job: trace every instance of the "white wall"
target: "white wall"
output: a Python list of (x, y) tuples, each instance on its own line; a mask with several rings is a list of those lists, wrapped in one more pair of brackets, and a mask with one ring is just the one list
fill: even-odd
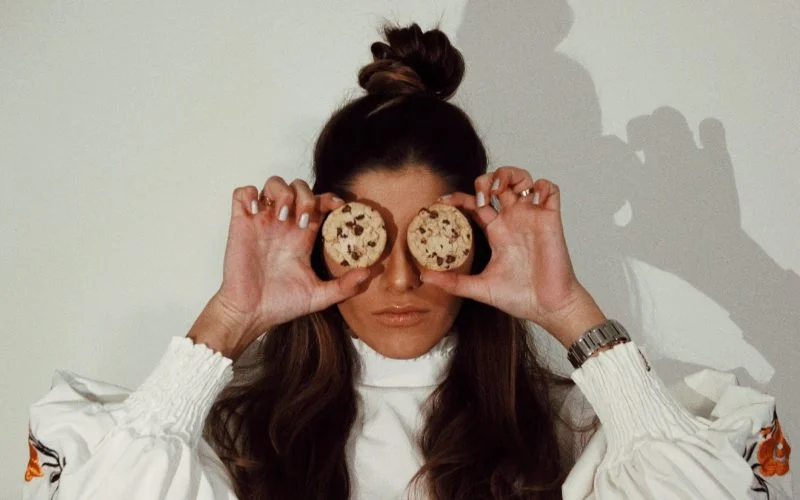
[[(736, 371), (743, 382), (774, 393), (791, 443), (800, 439), (800, 397), (791, 384), (798, 378), (797, 335), (800, 318), (800, 215), (799, 126), (800, 8), (792, 2), (755, 3), (711, 1), (700, 4), (627, 0), (602, 4), (589, 0), (491, 3), (487, 0), (363, 2), (264, 2), (237, 6), (215, 2), (5, 2), (0, 5), (0, 165), (2, 169), (2, 333), (0, 407), (0, 498), (18, 498), (27, 457), (27, 407), (47, 391), (52, 370), (59, 368), (128, 386), (136, 386), (157, 361), (170, 336), (183, 335), (219, 284), (232, 189), (243, 184), (261, 185), (270, 174), (306, 178), (315, 135), (333, 108), (356, 90), (356, 71), (369, 60), (369, 46), (383, 17), (430, 27), (437, 19), (465, 55), (469, 71), (456, 100), (470, 112), (487, 140), (494, 166), (514, 163), (561, 184), (564, 202), (565, 228), (577, 274), (608, 314), (621, 320), (645, 348), (667, 381), (704, 366)], [(696, 149), (700, 121), (716, 117), (728, 140)], [(650, 119), (642, 118), (663, 106), (672, 107)], [(564, 352), (552, 350), (558, 364)]]

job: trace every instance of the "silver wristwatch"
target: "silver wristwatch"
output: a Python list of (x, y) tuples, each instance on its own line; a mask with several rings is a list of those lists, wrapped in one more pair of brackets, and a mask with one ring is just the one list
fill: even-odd
[(612, 318), (602, 324), (592, 328), (583, 333), (579, 338), (572, 343), (568, 350), (567, 356), (573, 367), (578, 368), (598, 349), (604, 346), (617, 344), (630, 341), (631, 339), (626, 329), (617, 321)]

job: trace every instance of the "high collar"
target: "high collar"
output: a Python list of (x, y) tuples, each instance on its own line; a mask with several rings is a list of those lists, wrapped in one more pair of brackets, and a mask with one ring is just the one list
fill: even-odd
[(373, 349), (357, 337), (350, 337), (361, 362), (361, 373), (357, 381), (360, 385), (379, 387), (427, 387), (437, 385), (443, 381), (448, 369), (449, 363), (457, 343), (457, 334), (453, 331), (444, 337), (427, 352), (419, 357), (408, 359), (398, 359), (386, 357)]

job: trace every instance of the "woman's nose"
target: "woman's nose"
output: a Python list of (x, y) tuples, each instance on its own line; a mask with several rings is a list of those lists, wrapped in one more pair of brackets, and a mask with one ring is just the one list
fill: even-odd
[(397, 291), (403, 291), (416, 288), (420, 286), (421, 282), (419, 278), (420, 270), (417, 264), (409, 250), (405, 241), (397, 241), (393, 246), (385, 264), (385, 269), (387, 286)]

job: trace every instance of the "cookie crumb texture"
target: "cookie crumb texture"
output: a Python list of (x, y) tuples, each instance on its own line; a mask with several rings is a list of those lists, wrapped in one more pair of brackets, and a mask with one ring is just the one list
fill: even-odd
[(455, 207), (441, 204), (434, 204), (429, 207), (421, 209), (409, 225), (407, 236), (409, 249), (420, 264), (428, 269), (444, 271), (457, 268), (466, 261), (472, 249), (472, 229), (465, 215)]
[(383, 252), (386, 244), (387, 236), (385, 224), (379, 213), (370, 206), (358, 202), (350, 202), (329, 214), (324, 223), (322, 229), (325, 250), (332, 259), (345, 267), (367, 267), (375, 263)]

